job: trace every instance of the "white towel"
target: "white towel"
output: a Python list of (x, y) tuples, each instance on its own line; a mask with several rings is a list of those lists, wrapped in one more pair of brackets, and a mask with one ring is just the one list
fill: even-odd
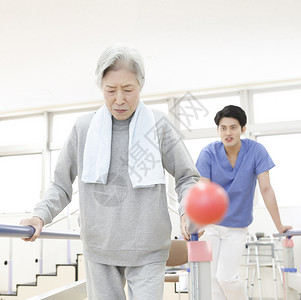
[[(141, 102), (139, 103), (129, 125), (129, 147), (128, 168), (130, 178), (133, 188), (138, 188), (151, 187), (157, 184), (165, 184), (165, 179), (158, 141), (158, 137), (154, 113)], [(109, 170), (111, 155), (112, 125), (112, 115), (104, 104), (96, 113), (91, 121), (87, 134), (84, 152), (83, 165), (82, 181), (86, 183), (95, 183), (106, 184)]]

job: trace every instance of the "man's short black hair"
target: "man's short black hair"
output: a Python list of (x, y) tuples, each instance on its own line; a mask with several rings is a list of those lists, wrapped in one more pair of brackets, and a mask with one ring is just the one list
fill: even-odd
[(239, 121), (240, 125), (242, 128), (246, 125), (247, 121), (247, 117), (245, 112), (241, 107), (233, 105), (227, 105), (229, 106), (225, 106), (221, 111), (217, 112), (216, 116), (215, 116), (214, 120), (217, 126), (219, 126), (220, 120), (225, 117), (228, 117), (236, 119)]

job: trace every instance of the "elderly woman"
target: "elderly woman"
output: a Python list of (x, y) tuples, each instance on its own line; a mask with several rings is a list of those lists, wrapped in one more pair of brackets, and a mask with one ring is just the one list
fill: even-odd
[[(128, 283), (130, 299), (143, 300), (161, 300), (163, 295), (165, 264), (168, 257), (171, 240), (171, 225), (166, 194), (164, 169), (175, 178), (177, 195), (180, 203), (185, 191), (199, 180), (199, 175), (184, 145), (163, 113), (151, 110), (139, 100), (145, 77), (142, 59), (137, 50), (127, 47), (111, 47), (101, 55), (96, 69), (97, 83), (102, 88), (105, 104), (97, 112), (80, 117), (76, 122), (59, 156), (52, 183), (41, 202), (36, 205), (32, 218), (21, 221), (22, 225), (32, 225), (36, 230), (35, 235), (28, 240), (34, 241), (39, 235), (43, 226), (51, 221), (71, 201), (72, 191), (72, 184), (78, 175), (81, 237), (83, 241), (87, 280), (88, 299), (125, 300), (124, 283)], [(180, 204), (180, 213), (184, 214), (183, 205)]]

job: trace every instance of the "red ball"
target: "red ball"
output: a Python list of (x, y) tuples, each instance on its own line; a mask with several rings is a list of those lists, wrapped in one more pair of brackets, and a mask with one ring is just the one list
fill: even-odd
[(186, 212), (192, 222), (199, 225), (206, 225), (216, 223), (222, 220), (228, 208), (229, 199), (227, 194), (225, 190), (219, 185), (215, 183), (211, 182), (199, 182), (191, 188), (186, 195), (185, 200)]

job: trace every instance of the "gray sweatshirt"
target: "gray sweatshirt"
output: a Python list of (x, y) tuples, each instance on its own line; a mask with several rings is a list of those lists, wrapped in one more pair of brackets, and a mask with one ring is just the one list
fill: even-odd
[[(45, 194), (44, 199), (35, 206), (34, 215), (40, 217), (46, 224), (51, 222), (54, 217), (68, 205), (72, 197), (72, 184), (78, 175), (79, 188), (80, 222), (80, 229), (86, 258), (93, 261), (109, 265), (122, 266), (135, 266), (164, 261), (168, 258), (171, 236), (171, 223), (168, 211), (168, 206), (166, 194), (166, 186), (161, 184), (146, 188), (133, 188), (130, 180), (128, 166), (129, 128), (130, 119), (122, 121), (117, 120), (113, 118), (111, 158), (107, 184), (85, 183), (81, 181), (83, 165), (83, 155), (87, 132), (94, 114), (89, 114), (81, 117), (77, 120), (65, 144), (60, 153), (54, 174), (53, 182)], [(154, 111), (155, 116), (163, 168), (175, 178), (176, 190), (180, 204), (179, 213), (184, 214), (182, 199), (184, 192), (199, 180), (199, 174), (183, 142), (179, 137), (164, 114), (159, 111)]]

